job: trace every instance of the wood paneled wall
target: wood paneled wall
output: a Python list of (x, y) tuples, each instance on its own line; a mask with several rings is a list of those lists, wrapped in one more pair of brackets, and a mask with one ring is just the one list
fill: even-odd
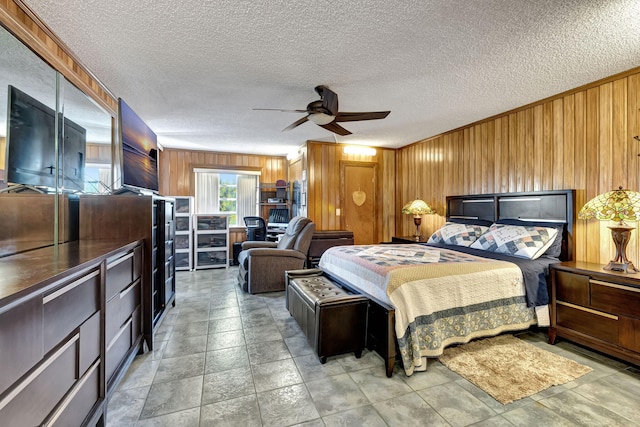
[[(227, 168), (261, 170), (260, 182), (274, 182), (279, 179), (288, 180), (287, 161), (286, 157), (211, 152), (207, 151), (196, 151), (173, 149), (165, 149), (160, 152), (159, 173), (159, 194), (173, 196), (195, 196), (195, 190), (193, 168)], [(245, 240), (245, 232), (243, 228), (231, 228), (230, 233), (230, 251), (233, 243)]]
[(6, 158), (6, 138), (4, 137), (0, 137), (0, 169), (4, 170), (6, 166), (5, 164)]
[(107, 164), (111, 165), (112, 153), (112, 148), (111, 144), (86, 143), (86, 163)]
[(343, 209), (340, 197), (340, 161), (378, 163), (378, 194), (376, 198), (378, 202), (378, 222), (376, 226), (378, 241), (389, 241), (395, 230), (396, 211), (395, 206), (395, 175), (396, 154), (395, 150), (385, 149), (377, 149), (376, 156), (356, 155), (343, 154), (344, 146), (339, 144), (310, 141), (307, 144), (308, 215), (316, 224), (317, 230), (338, 230), (343, 228), (340, 217), (336, 215), (336, 209)]
[(195, 189), (193, 179), (193, 168), (200, 168), (240, 169), (261, 170), (260, 182), (274, 182), (279, 179), (287, 180), (287, 157), (213, 152), (209, 151), (197, 151), (174, 149), (165, 149), (160, 152), (159, 173), (159, 194), (174, 196), (195, 196)]
[[(401, 210), (401, 204), (416, 197), (422, 198), (438, 211), (438, 215), (424, 216), (423, 234), (431, 233), (444, 222), (446, 195), (533, 191), (556, 189), (577, 189), (576, 210), (593, 197), (621, 186), (636, 191), (640, 191), (638, 152), (640, 144), (632, 138), (640, 133), (640, 68), (630, 71), (468, 126), (399, 149), (397, 155), (397, 198), (396, 211)], [(610, 233), (604, 222), (577, 220), (575, 230), (576, 259), (607, 264), (614, 254)], [(627, 252), (630, 259), (639, 264), (640, 242), (637, 230), (633, 234)], [(398, 215), (396, 232), (403, 235), (412, 233), (413, 225), (411, 218)]]

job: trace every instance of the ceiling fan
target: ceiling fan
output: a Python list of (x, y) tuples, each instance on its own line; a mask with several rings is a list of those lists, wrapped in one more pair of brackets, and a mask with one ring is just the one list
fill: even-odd
[(338, 109), (338, 95), (326, 86), (320, 85), (315, 87), (315, 91), (320, 95), (320, 100), (313, 101), (307, 105), (306, 110), (265, 109), (259, 108), (253, 110), (261, 110), (302, 113), (306, 113), (307, 115), (296, 121), (284, 129), (283, 131), (291, 130), (307, 121), (310, 121), (332, 132), (344, 136), (352, 133), (337, 123), (342, 122), (384, 119), (391, 111), (365, 112), (340, 112)]

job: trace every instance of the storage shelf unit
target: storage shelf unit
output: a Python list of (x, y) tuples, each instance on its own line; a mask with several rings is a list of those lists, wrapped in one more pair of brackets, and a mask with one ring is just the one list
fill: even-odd
[(263, 218), (268, 218), (270, 208), (286, 208), (289, 212), (290, 216), (291, 202), (291, 186), (289, 182), (280, 181), (276, 183), (260, 183), (258, 187), (258, 198), (259, 210)]
[(175, 307), (175, 200), (171, 198), (161, 197), (154, 197), (154, 205), (156, 209), (157, 226), (156, 241), (156, 254), (155, 258), (156, 264), (154, 271), (153, 294), (153, 330), (155, 330), (166, 313), (166, 308), (171, 302)]
[(193, 216), (194, 220), (193, 226), (194, 230), (194, 269), (217, 268), (227, 268), (229, 264), (229, 238), (228, 215), (224, 214), (197, 214)]
[(176, 270), (193, 270), (193, 233), (191, 228), (193, 211), (193, 197), (185, 197), (173, 196), (176, 202), (175, 235), (175, 261)]
[(161, 323), (169, 304), (175, 305), (175, 259), (174, 255), (175, 221), (175, 199), (166, 197), (129, 194), (103, 196), (83, 195), (80, 199), (80, 214), (81, 218), (79, 236), (81, 240), (123, 240), (128, 241), (144, 239), (142, 285), (143, 291), (143, 324), (144, 338), (149, 350), (153, 350), (154, 331)]

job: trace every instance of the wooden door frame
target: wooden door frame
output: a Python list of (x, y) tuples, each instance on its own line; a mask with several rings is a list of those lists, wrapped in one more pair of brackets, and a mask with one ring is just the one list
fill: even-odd
[[(373, 224), (373, 238), (378, 240), (378, 221), (379, 199), (378, 195), (379, 189), (378, 180), (379, 182), (378, 173), (378, 162), (365, 162), (346, 160), (340, 160), (339, 164), (340, 170), (340, 205), (344, 211), (346, 207), (345, 169), (350, 166), (359, 167), (367, 167), (373, 169), (374, 203), (373, 202), (374, 210), (372, 218)], [(345, 219), (345, 215), (340, 215), (340, 224), (342, 229), (346, 229)]]

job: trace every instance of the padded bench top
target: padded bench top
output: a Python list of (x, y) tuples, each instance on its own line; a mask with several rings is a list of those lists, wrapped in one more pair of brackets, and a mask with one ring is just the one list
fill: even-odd
[(352, 231), (344, 230), (315, 230), (311, 240), (330, 239), (353, 239), (354, 236)]
[(321, 305), (329, 302), (334, 303), (340, 301), (346, 302), (351, 301), (365, 300), (367, 299), (364, 295), (350, 294), (336, 284), (324, 276), (311, 276), (309, 277), (298, 277), (290, 281), (289, 286), (297, 290), (301, 297), (305, 299), (310, 306)]

